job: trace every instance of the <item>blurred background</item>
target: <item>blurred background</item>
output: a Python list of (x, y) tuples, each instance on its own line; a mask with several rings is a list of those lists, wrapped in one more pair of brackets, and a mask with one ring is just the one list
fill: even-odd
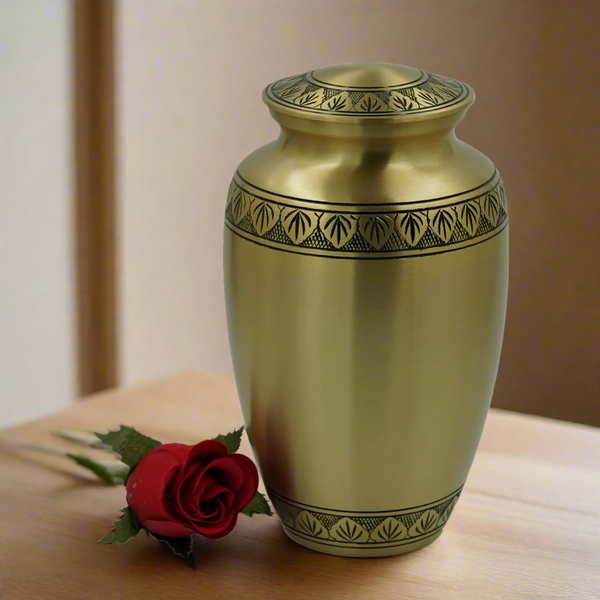
[(600, 347), (599, 195), (596, 177), (599, 167), (600, 1), (585, 0), (0, 0), (0, 427), (39, 417), (68, 405), (80, 396), (118, 385), (129, 385), (192, 369), (231, 374), (224, 308), (221, 257), (224, 201), (232, 173), (244, 156), (279, 133), (260, 97), (263, 86), (276, 79), (334, 63), (364, 61), (401, 63), (462, 80), (475, 88), (477, 100), (458, 129), (458, 136), (488, 155), (501, 171), (509, 199), (511, 226), (511, 280), (505, 340), (493, 406), (600, 426)]

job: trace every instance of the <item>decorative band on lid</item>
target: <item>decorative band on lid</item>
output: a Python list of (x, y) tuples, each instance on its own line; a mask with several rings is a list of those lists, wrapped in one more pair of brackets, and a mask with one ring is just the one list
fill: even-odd
[(354, 121), (366, 118), (399, 120), (405, 121), (439, 117), (464, 110), (474, 101), (474, 93), (470, 87), (454, 79), (403, 66), (378, 63), (350, 63), (316, 70), (278, 80), (266, 87), (263, 93), (263, 100), (273, 110), (309, 119)]

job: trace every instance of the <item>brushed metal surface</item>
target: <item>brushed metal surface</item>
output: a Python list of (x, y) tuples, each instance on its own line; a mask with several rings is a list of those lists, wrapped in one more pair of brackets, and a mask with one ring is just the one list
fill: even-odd
[[(346, 556), (381, 556), (414, 550), (437, 538), (456, 503), (475, 454), (493, 392), (503, 335), (508, 279), (508, 231), (504, 190), (491, 161), (455, 137), (454, 128), (473, 99), (472, 90), (459, 111), (430, 110), (426, 119), (396, 113), (369, 120), (356, 116), (327, 114), (327, 122), (286, 106), (285, 114), (270, 103), (271, 112), (281, 126), (281, 137), (245, 158), (234, 178), (227, 202), (224, 257), (227, 316), (236, 380), (246, 425), (264, 479), (287, 534), (298, 543), (319, 551)], [(364, 64), (319, 70), (341, 87), (347, 72), (352, 86), (379, 81), (389, 86), (395, 72), (389, 65)], [(363, 101), (365, 94), (352, 97), (352, 102)]]

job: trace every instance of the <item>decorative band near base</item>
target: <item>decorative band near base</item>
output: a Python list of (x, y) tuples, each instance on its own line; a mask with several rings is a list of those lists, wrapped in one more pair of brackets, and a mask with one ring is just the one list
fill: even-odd
[(267, 487), (268, 494), (284, 527), (295, 534), (314, 543), (332, 546), (352, 548), (388, 548), (421, 541), (441, 531), (453, 511), (462, 490), (462, 486), (458, 490), (439, 500), (420, 506), (398, 510), (374, 512), (356, 512), (327, 509), (296, 502), (281, 495)]
[(378, 205), (345, 205), (339, 208), (321, 202), (283, 197), (270, 198), (277, 195), (256, 188), (236, 174), (230, 186), (225, 213), (225, 225), (235, 234), (256, 244), (287, 252), (332, 258), (366, 259), (415, 257), (458, 250), (485, 241), (499, 233), (506, 226), (508, 217), (505, 192), (497, 171), (487, 183), (457, 196), (400, 204)]

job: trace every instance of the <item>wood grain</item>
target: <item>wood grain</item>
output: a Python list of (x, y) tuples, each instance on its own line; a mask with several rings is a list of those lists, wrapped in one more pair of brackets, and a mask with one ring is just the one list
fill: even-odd
[[(469, 481), (444, 534), (434, 544), (409, 555), (380, 559), (345, 559), (313, 553), (292, 543), (283, 534), (277, 518), (241, 517), (237, 529), (226, 539), (214, 543), (198, 538), (195, 544), (198, 569), (194, 572), (143, 535), (123, 546), (100, 546), (95, 542), (107, 532), (124, 504), (124, 488), (109, 488), (95, 482), (86, 472), (57, 458), (0, 447), (0, 596), (1, 600), (200, 599), (321, 599), (325, 600), (468, 599), (600, 598), (600, 538), (600, 430), (492, 409)], [(40, 443), (69, 446), (47, 435), (51, 428), (106, 429), (129, 423), (164, 442), (175, 441), (192, 443), (240, 425), (241, 419), (234, 386), (228, 379), (191, 373), (140, 387), (99, 394), (67, 411), (0, 434), (0, 441), (15, 436)], [(245, 440), (242, 452), (251, 452)]]

